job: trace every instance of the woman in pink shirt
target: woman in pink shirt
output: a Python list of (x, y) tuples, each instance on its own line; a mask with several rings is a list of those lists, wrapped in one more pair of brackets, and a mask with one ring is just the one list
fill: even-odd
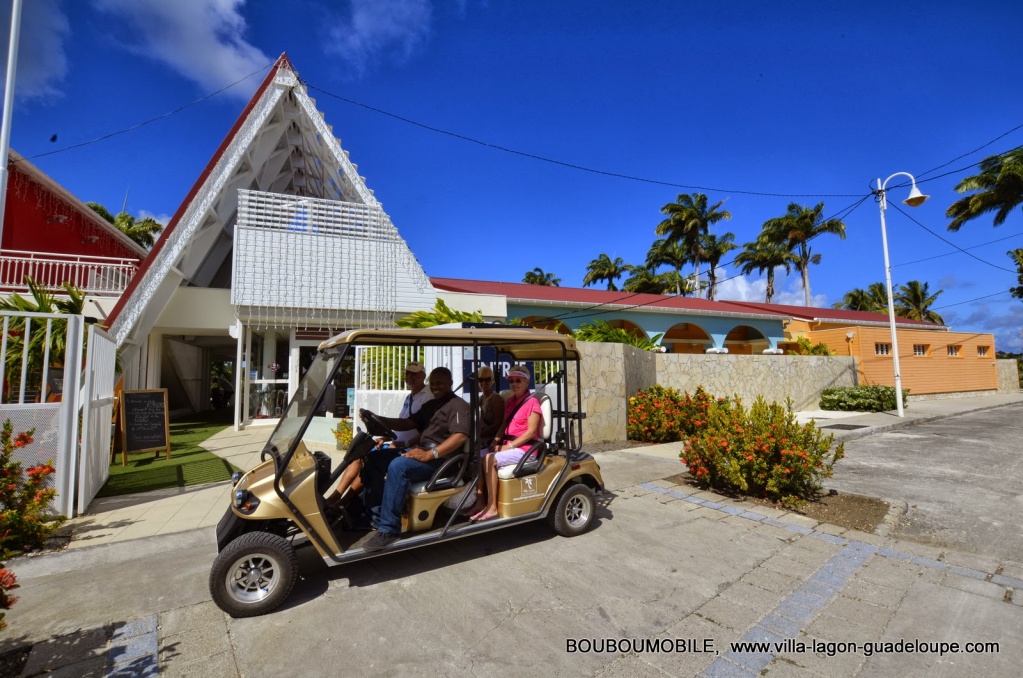
[[(503, 434), (494, 438), (489, 449), (483, 451), (482, 472), (485, 477), (487, 503), (470, 518), (474, 522), (482, 522), (498, 517), (498, 480), (497, 471), (500, 467), (517, 464), (533, 444), (538, 442), (543, 423), (543, 419), (539, 401), (529, 392), (530, 372), (526, 366), (516, 365), (509, 369), (506, 378), (513, 393), (505, 403), (505, 429)], [(482, 497), (478, 494), (476, 508), (485, 503)]]

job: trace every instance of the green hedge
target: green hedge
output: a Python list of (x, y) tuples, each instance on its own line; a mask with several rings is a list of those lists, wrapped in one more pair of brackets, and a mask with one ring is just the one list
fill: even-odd
[[(838, 411), (859, 411), (872, 412), (889, 411), (897, 409), (897, 405), (894, 387), (873, 385), (875, 386), (843, 387), (831, 388), (823, 390), (820, 402), (820, 409)], [(907, 406), (907, 397), (910, 389), (902, 389), (903, 406)]]

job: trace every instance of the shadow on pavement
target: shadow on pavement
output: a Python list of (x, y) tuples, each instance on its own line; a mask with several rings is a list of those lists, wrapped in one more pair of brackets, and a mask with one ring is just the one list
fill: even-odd
[[(339, 566), (327, 567), (312, 548), (303, 548), (299, 554), (299, 579), (292, 593), (280, 609), (285, 610), (303, 605), (325, 594), (331, 581), (347, 578), (349, 587), (365, 587), (471, 561), (475, 559), (560, 538), (543, 520), (409, 550)], [(610, 505), (617, 496), (610, 491), (597, 496), (597, 507), (592, 530), (599, 530), (604, 521), (614, 520)]]

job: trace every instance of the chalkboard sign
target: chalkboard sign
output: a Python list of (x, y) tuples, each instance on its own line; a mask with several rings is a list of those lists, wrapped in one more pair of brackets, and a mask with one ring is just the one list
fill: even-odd
[(121, 393), (121, 410), (122, 454), (166, 449), (166, 457), (170, 460), (170, 454), (167, 389), (153, 389), (151, 390), (126, 390)]

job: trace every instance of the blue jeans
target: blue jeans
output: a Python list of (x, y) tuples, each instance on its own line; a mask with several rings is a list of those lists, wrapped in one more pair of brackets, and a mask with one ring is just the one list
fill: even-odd
[(371, 517), (380, 532), (401, 534), (401, 514), (412, 483), (428, 480), (440, 465), (441, 461), (422, 462), (403, 456), (395, 456), (386, 467), (386, 482), (381, 483), (382, 478), (378, 468), (377, 473), (373, 473), (375, 482), (367, 484), (366, 501)]

